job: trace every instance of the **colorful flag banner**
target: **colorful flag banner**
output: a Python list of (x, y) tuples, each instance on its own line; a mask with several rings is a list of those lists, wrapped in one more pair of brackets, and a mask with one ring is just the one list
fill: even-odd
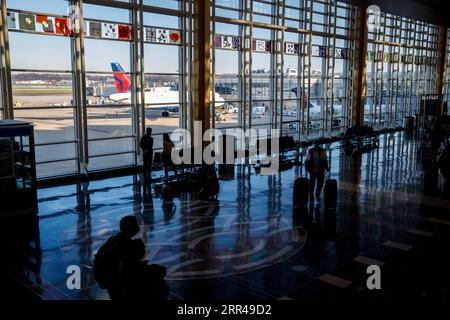
[(36, 31), (40, 32), (51, 33), (55, 33), (54, 23), (54, 19), (52, 18), (46, 17), (48, 16), (37, 15), (36, 18)]
[(118, 31), (118, 26), (117, 24), (107, 23), (102, 23), (102, 38), (113, 39), (117, 39), (119, 38)]
[(181, 44), (181, 36), (180, 31), (175, 30), (171, 30), (169, 33), (169, 37), (171, 45), (172, 44)]
[(266, 52), (266, 41), (264, 40), (253, 39), (252, 42), (252, 50), (256, 52)]
[(128, 25), (118, 25), (118, 39), (127, 41), (131, 40), (131, 27)]
[(148, 42), (156, 42), (156, 28), (152, 28), (148, 27), (145, 30), (145, 41)]
[(90, 30), (89, 23), (88, 21), (84, 21), (84, 35), (86, 36), (90, 36)]
[(214, 44), (215, 48), (219, 48), (218, 49), (222, 48), (222, 36), (220, 35), (215, 35), (214, 40)]
[(156, 42), (159, 43), (170, 43), (169, 35), (169, 31), (166, 29), (156, 29)]
[(102, 24), (99, 22), (95, 22), (91, 21), (89, 24), (89, 35), (92, 37), (101, 38), (102, 36)]
[(71, 31), (69, 27), (68, 19), (66, 18), (55, 18), (55, 33), (58, 34), (62, 34), (68, 36), (71, 34)]
[(295, 43), (291, 43), (287, 42), (285, 44), (285, 49), (284, 47), (285, 54), (296, 55), (298, 55), (299, 51), (299, 45)]
[(19, 27), (21, 30), (28, 31), (36, 31), (35, 16), (32, 14), (24, 14), (20, 13), (19, 16)]
[(233, 45), (232, 38), (231, 36), (225, 36), (227, 35), (223, 36), (222, 35), (222, 40), (221, 47), (224, 49), (233, 49)]
[(7, 12), (8, 29), (18, 29), (18, 17), (17, 13), (13, 12)]
[(319, 57), (325, 57), (326, 55), (326, 47), (324, 46), (319, 46)]

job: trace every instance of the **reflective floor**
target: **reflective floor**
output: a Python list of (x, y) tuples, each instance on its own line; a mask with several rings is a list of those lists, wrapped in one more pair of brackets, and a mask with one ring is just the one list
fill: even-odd
[[(303, 174), (301, 167), (289, 167), (272, 176), (262, 176), (249, 166), (238, 166), (221, 180), (221, 190), (217, 201), (202, 201), (187, 193), (180, 194), (172, 201), (163, 201), (152, 187), (144, 186), (140, 176), (128, 176), (95, 181), (81, 185), (58, 186), (39, 190), (39, 219), (27, 219), (15, 225), (2, 225), (2, 263), (13, 297), (52, 299), (108, 299), (107, 292), (98, 288), (93, 278), (92, 267), (93, 255), (107, 238), (117, 231), (119, 220), (126, 215), (135, 214), (141, 225), (140, 237), (146, 242), (148, 260), (165, 266), (168, 270), (167, 281), (171, 288), (170, 299), (355, 299), (390, 299), (409, 297), (441, 299), (449, 299), (450, 269), (450, 202), (442, 178), (429, 164), (424, 164), (421, 143), (405, 132), (382, 134), (379, 148), (354, 157), (346, 156), (338, 142), (331, 145), (328, 153), (331, 158), (331, 178), (337, 179), (339, 185), (338, 206), (336, 211), (325, 210), (323, 204), (316, 202), (304, 211), (292, 213), (293, 180)], [(82, 274), (81, 290), (68, 290), (66, 268), (71, 265), (81, 266)], [(381, 290), (368, 290), (366, 285), (368, 265), (381, 265)]]

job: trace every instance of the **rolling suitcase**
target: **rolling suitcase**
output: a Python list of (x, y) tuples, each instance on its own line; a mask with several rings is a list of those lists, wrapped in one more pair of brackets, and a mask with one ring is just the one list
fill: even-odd
[(303, 207), (307, 206), (308, 202), (309, 194), (309, 179), (304, 177), (299, 177), (301, 178), (297, 178), (294, 182), (293, 197), (293, 205), (294, 209)]
[(324, 198), (325, 204), (325, 208), (328, 209), (336, 209), (337, 205), (337, 180), (333, 179), (327, 179), (325, 183), (325, 200)]

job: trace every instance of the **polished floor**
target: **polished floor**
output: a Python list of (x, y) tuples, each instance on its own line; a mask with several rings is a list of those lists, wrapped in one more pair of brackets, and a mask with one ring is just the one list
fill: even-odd
[[(450, 270), (450, 201), (442, 179), (429, 163), (423, 163), (426, 155), (421, 143), (405, 132), (382, 134), (379, 148), (356, 156), (346, 156), (338, 142), (331, 145), (328, 153), (331, 158), (331, 177), (338, 180), (339, 188), (337, 211), (324, 210), (323, 204), (315, 203), (302, 212), (292, 213), (293, 180), (303, 174), (301, 167), (286, 167), (274, 176), (260, 176), (252, 167), (240, 166), (221, 180), (221, 190), (217, 201), (202, 201), (187, 193), (180, 194), (172, 201), (163, 201), (153, 188), (145, 188), (139, 175), (114, 178), (77, 185), (58, 186), (39, 190), (39, 214), (37, 220), (28, 219), (15, 226), (4, 226), (7, 231), (2, 233), (3, 267), (14, 298), (71, 299), (107, 299), (107, 293), (96, 286), (92, 272), (92, 257), (102, 243), (117, 230), (120, 218), (133, 213), (141, 223), (140, 237), (146, 242), (148, 260), (165, 266), (168, 270), (167, 281), (171, 288), (170, 299), (297, 299), (304, 300), (327, 299), (368, 299), (425, 298), (445, 300), (449, 298)], [(381, 290), (368, 290), (366, 286), (366, 267), (373, 264), (381, 266)], [(82, 290), (68, 290), (66, 268), (71, 265), (80, 266), (82, 271)]]

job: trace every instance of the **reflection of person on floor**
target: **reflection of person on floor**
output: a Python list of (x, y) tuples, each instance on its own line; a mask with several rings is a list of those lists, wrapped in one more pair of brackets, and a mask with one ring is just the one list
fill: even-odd
[(153, 137), (151, 137), (152, 132), (152, 128), (148, 127), (146, 130), (146, 134), (141, 138), (140, 145), (141, 150), (142, 148), (143, 156), (143, 161), (144, 179), (148, 179), (147, 178), (151, 179), (151, 171), (153, 156)]
[(316, 184), (315, 196), (317, 200), (320, 198), (321, 192), (325, 177), (325, 172), (329, 170), (328, 167), (328, 162), (326, 152), (318, 143), (315, 143), (313, 147), (308, 150), (305, 162), (305, 169), (309, 172), (310, 176), (310, 202), (314, 201), (314, 188)]
[(117, 280), (117, 276), (119, 265), (125, 254), (131, 240), (139, 231), (139, 226), (136, 217), (132, 216), (126, 216), (120, 220), (120, 232), (108, 239), (100, 248), (96, 254), (94, 260), (94, 277), (101, 289), (107, 289), (111, 300), (116, 299), (117, 289), (118, 284)]
[(151, 302), (155, 300), (166, 300), (170, 290), (164, 279), (167, 273), (164, 267), (156, 264), (148, 265), (146, 261), (142, 261), (145, 254), (145, 246), (141, 239), (131, 240), (126, 254), (120, 263), (119, 272), (120, 295), (120, 299), (134, 301), (138, 300)]
[(165, 177), (168, 178), (168, 174), (169, 166), (175, 172), (175, 176), (177, 173), (176, 168), (172, 161), (171, 152), (172, 154), (172, 149), (174, 148), (174, 144), (172, 140), (170, 138), (168, 133), (164, 133), (163, 138), (163, 146), (162, 159), (164, 167)]

